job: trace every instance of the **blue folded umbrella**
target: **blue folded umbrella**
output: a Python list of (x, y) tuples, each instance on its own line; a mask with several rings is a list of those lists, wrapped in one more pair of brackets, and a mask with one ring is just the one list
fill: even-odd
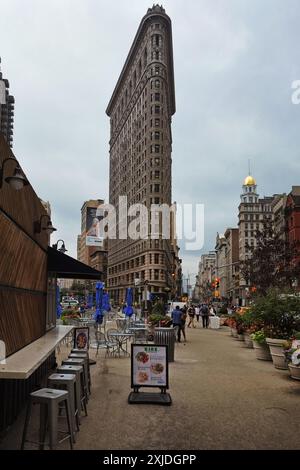
[(60, 303), (60, 290), (58, 285), (56, 285), (56, 308), (57, 318), (61, 318), (62, 312), (63, 311), (62, 307)]
[(94, 318), (96, 322), (101, 324), (103, 321), (103, 283), (101, 282), (97, 282), (96, 287), (96, 310), (94, 316)]
[(124, 309), (124, 312), (126, 316), (132, 316), (134, 312), (133, 309), (133, 289), (131, 288), (127, 288), (126, 291), (126, 300), (125, 298), (126, 305)]
[(108, 312), (111, 311), (111, 308), (109, 295), (108, 293), (104, 293), (103, 296), (103, 301), (102, 306), (103, 304), (103, 310)]

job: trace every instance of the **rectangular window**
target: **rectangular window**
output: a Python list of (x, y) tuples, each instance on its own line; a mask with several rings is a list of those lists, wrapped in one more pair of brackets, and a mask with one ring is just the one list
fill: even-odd
[(159, 254), (156, 254), (155, 252), (154, 257), (154, 264), (159, 264)]
[(154, 150), (155, 148), (155, 153), (160, 153), (160, 145), (156, 144), (155, 143)]
[(160, 101), (160, 93), (155, 93), (154, 96), (155, 101)]
[(157, 179), (161, 178), (160, 177), (160, 171), (159, 170), (155, 170), (154, 174), (154, 178)]
[(160, 106), (159, 105), (155, 105), (154, 109), (155, 107), (155, 114), (160, 114)]
[(159, 127), (160, 125), (160, 119), (156, 118), (155, 119), (155, 127)]
[(154, 192), (160, 192), (160, 185), (159, 184), (155, 184), (154, 187)]
[(155, 131), (154, 134), (154, 136), (155, 140), (159, 140), (160, 136), (160, 132), (159, 131)]

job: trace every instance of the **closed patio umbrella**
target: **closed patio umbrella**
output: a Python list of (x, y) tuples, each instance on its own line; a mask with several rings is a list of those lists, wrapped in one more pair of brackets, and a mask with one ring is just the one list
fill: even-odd
[(62, 314), (62, 307), (60, 303), (60, 290), (58, 285), (56, 285), (56, 308), (57, 318), (60, 319)]
[(133, 302), (133, 289), (131, 288), (127, 288), (126, 293), (126, 307), (124, 308), (124, 312), (126, 316), (131, 317), (133, 314), (133, 306), (132, 308)]
[(104, 293), (103, 296), (103, 303), (102, 301), (103, 310), (108, 312), (111, 311), (111, 308), (109, 295), (108, 293)]
[(96, 287), (96, 309), (95, 313), (94, 318), (96, 322), (101, 324), (103, 320), (103, 283), (101, 282), (97, 282)]

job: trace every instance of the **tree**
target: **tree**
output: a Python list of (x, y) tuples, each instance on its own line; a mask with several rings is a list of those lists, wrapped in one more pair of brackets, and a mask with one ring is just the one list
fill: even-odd
[(240, 269), (243, 277), (246, 282), (256, 289), (258, 294), (266, 295), (269, 288), (293, 288), (295, 282), (299, 277), (300, 272), (299, 255), (299, 242), (295, 242), (291, 243), (282, 238), (282, 234), (274, 232), (271, 220), (265, 220), (262, 231), (257, 230), (256, 237), (256, 247), (246, 246), (251, 252), (251, 257), (241, 263)]
[(75, 295), (83, 297), (85, 296), (85, 285), (80, 282), (79, 282), (76, 280), (74, 280), (72, 284), (71, 290), (73, 293)]

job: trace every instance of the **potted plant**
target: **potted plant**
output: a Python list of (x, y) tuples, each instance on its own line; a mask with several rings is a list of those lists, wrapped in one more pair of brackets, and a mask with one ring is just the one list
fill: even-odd
[(284, 354), (284, 344), (292, 335), (294, 330), (298, 330), (300, 315), (300, 298), (292, 294), (284, 294), (280, 293), (276, 290), (270, 290), (265, 296), (259, 297), (255, 300), (255, 304), (252, 308), (252, 312), (255, 318), (259, 320), (263, 325), (263, 330), (266, 338), (266, 342), (269, 346), (274, 366), (279, 369), (287, 369), (288, 367), (285, 355)]
[(263, 330), (258, 330), (250, 335), (251, 338), (253, 342), (253, 346), (255, 350), (256, 356), (257, 359), (262, 360), (268, 361), (272, 361), (272, 359), (269, 348), (268, 344), (266, 342), (266, 338), (265, 334)]
[(290, 377), (296, 380), (300, 380), (300, 333), (296, 333), (294, 337), (290, 340), (285, 343), (284, 348), (284, 352), (288, 365), (289, 371), (290, 369)]
[(234, 317), (232, 316), (231, 316), (227, 319), (226, 324), (230, 327), (231, 331), (231, 336), (235, 337), (236, 338), (237, 336), (236, 321)]

